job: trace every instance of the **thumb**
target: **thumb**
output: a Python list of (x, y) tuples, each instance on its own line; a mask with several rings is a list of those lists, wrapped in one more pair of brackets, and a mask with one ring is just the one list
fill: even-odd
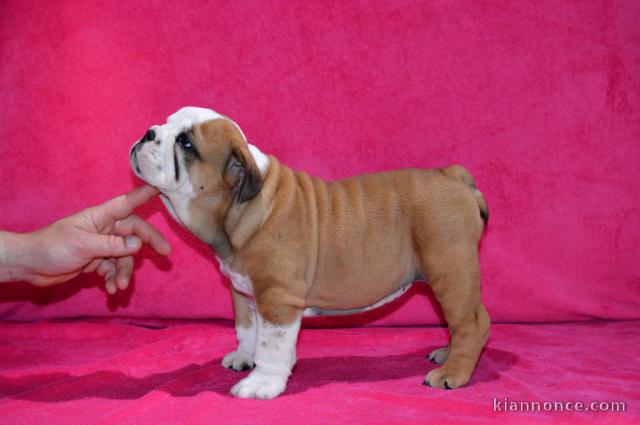
[(141, 247), (142, 243), (141, 239), (136, 236), (126, 236), (124, 237), (112, 234), (94, 234), (88, 239), (86, 249), (89, 251), (85, 253), (93, 257), (118, 257), (127, 256), (137, 252)]

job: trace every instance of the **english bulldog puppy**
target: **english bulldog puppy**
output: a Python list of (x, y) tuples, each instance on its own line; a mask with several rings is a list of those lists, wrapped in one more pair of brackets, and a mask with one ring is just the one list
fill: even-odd
[(438, 169), (409, 169), (358, 176), (329, 182), (293, 170), (249, 144), (237, 123), (209, 109), (185, 107), (169, 117), (165, 125), (154, 125), (130, 149), (130, 163), (136, 175), (162, 192), (161, 197), (172, 217), (212, 247), (220, 263), (221, 271), (231, 279), (238, 347), (223, 358), (222, 365), (233, 370), (255, 369), (231, 389), (231, 395), (242, 398), (272, 399), (284, 391), (296, 359), (296, 341), (303, 315), (348, 314), (378, 307), (403, 294), (416, 279), (427, 280), (440, 304), (451, 335), (447, 346), (432, 352), (428, 358), (442, 366), (428, 373), (423, 384), (448, 390), (467, 384), (489, 333), (490, 319), (480, 297), (480, 276), (477, 247), (488, 218), (488, 209), (470, 174), (459, 165)]

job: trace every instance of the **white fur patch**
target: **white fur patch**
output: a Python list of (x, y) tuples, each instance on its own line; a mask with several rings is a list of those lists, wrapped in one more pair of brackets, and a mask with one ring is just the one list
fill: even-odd
[(258, 149), (258, 148), (251, 144), (248, 144), (248, 148), (262, 175), (264, 176), (269, 166), (269, 158)]
[(184, 225), (181, 221), (167, 196), (161, 193), (159, 196), (164, 205), (172, 217), (179, 223), (184, 226)]
[(222, 115), (210, 109), (188, 106), (182, 108), (167, 118), (167, 124), (180, 127), (179, 132), (190, 128), (196, 124), (215, 119), (224, 118)]
[(189, 203), (196, 195), (191, 184), (189, 183), (183, 185), (180, 189), (172, 193), (169, 197), (163, 194), (160, 195), (161, 200), (174, 219), (183, 226), (187, 227), (186, 223), (190, 223)]
[(253, 296), (253, 290), (252, 283), (249, 277), (241, 274), (234, 271), (223, 261), (219, 258), (217, 258), (220, 264), (220, 271), (231, 280), (232, 285), (235, 290), (240, 293), (249, 296)]
[(384, 305), (398, 298), (411, 288), (411, 284), (407, 284), (399, 289), (373, 304), (362, 308), (341, 310), (335, 309), (322, 309), (311, 307), (303, 309), (303, 317), (325, 316), (344, 315), (355, 314), (375, 309)]
[(300, 316), (290, 325), (277, 325), (266, 321), (257, 313), (258, 322), (255, 361), (256, 369), (247, 377), (237, 383), (231, 390), (231, 394), (240, 398), (270, 399), (279, 395), (284, 391), (292, 369), (296, 361), (296, 343), (301, 321)]

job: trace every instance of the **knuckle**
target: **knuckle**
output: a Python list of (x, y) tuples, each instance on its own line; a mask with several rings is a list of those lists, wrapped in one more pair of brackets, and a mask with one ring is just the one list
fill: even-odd
[(122, 245), (122, 238), (113, 234), (109, 234), (107, 238), (107, 244), (110, 248), (117, 249), (121, 247)]

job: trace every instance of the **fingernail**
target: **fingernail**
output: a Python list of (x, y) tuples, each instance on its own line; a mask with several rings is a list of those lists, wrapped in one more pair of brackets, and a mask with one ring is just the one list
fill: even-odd
[(119, 278), (116, 282), (118, 289), (122, 290), (126, 290), (128, 286), (128, 279), (123, 277), (121, 278)]
[(135, 236), (129, 236), (125, 237), (125, 244), (129, 247), (133, 248), (139, 246), (140, 244), (141, 243), (139, 238)]

